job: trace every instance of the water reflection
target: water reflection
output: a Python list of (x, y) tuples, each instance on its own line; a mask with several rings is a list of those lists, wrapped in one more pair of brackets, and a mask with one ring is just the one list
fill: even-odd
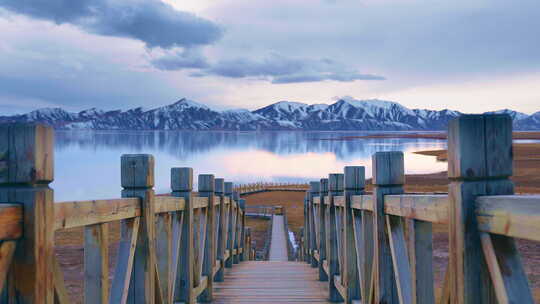
[(150, 153), (156, 157), (156, 189), (159, 193), (168, 191), (170, 167), (187, 166), (193, 167), (196, 173), (213, 173), (234, 182), (273, 181), (305, 181), (325, 175), (330, 172), (339, 172), (347, 165), (366, 165), (367, 176), (371, 175), (370, 163), (371, 155), (378, 151), (400, 150), (405, 152), (406, 169), (407, 173), (424, 173), (446, 170), (446, 163), (436, 163), (435, 158), (414, 154), (414, 151), (445, 148), (445, 141), (429, 139), (366, 139), (340, 140), (341, 136), (361, 135), (358, 132), (164, 132), (121, 132), (66, 131), (56, 133), (56, 180), (52, 185), (56, 191), (56, 201), (118, 197), (120, 192), (120, 155), (126, 153)]

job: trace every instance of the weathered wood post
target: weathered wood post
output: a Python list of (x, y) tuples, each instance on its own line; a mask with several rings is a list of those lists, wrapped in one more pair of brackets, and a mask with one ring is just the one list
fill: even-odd
[(235, 232), (234, 234), (235, 226), (235, 211), (233, 207), (233, 182), (225, 182), (225, 196), (229, 199), (229, 203), (227, 215), (228, 220), (227, 221), (227, 245), (226, 250), (229, 252), (228, 257), (225, 261), (225, 267), (230, 268), (233, 266), (233, 256), (234, 240)]
[(324, 268), (324, 262), (327, 258), (326, 251), (326, 241), (327, 237), (326, 232), (326, 220), (327, 206), (325, 203), (326, 197), (328, 194), (328, 178), (321, 178), (320, 181), (320, 201), (318, 218), (319, 224), (319, 229), (318, 233), (319, 237), (318, 241), (319, 255), (319, 280), (324, 281), (328, 280), (328, 276)]
[(311, 266), (315, 268), (318, 266), (318, 262), (314, 255), (314, 251), (317, 250), (317, 234), (315, 212), (314, 198), (319, 196), (320, 188), (320, 182), (310, 182), (310, 188), (308, 206), (309, 224), (310, 234), (310, 242), (309, 244), (311, 260)]
[(15, 295), (20, 303), (53, 303), (54, 293), (53, 273), (54, 257), (54, 206), (53, 191), (48, 185), (54, 180), (54, 132), (52, 128), (41, 125), (8, 124), (0, 126), (0, 203), (19, 203), (23, 205), (24, 211), (24, 237), (17, 242), (16, 251), (13, 258), (12, 275), (15, 294), (9, 294), (10, 300), (15, 301)]
[(245, 237), (244, 246), (243, 257), (243, 261), (250, 260), (251, 260), (251, 251), (252, 247), (251, 242), (252, 241), (251, 236), (251, 228), (249, 227), (245, 227)]
[(344, 214), (344, 228), (343, 245), (344, 265), (342, 266), (343, 272), (341, 275), (342, 279), (342, 283), (347, 293), (346, 302), (350, 303), (355, 300), (360, 300), (360, 284), (357, 260), (355, 229), (355, 221), (356, 217), (351, 206), (352, 196), (361, 194), (364, 192), (365, 184), (365, 167), (361, 166), (348, 166), (344, 168), (344, 190), (345, 201)]
[(155, 217), (154, 192), (153, 188), (154, 184), (154, 159), (152, 155), (142, 154), (121, 155), (121, 184), (124, 189), (122, 191), (122, 197), (137, 197), (141, 199), (141, 207), (142, 207), (139, 232), (136, 245), (133, 263), (133, 272), (129, 291), (128, 300), (134, 303), (154, 303), (156, 297), (155, 292), (156, 257), (155, 252)]
[(171, 182), (172, 196), (184, 198), (185, 203), (183, 220), (182, 225), (182, 231), (180, 247), (180, 262), (178, 266), (174, 298), (175, 302), (196, 303), (194, 292), (194, 249), (193, 245), (194, 239), (193, 220), (194, 216), (193, 209), (193, 168), (171, 168)]
[(215, 276), (215, 281), (220, 282), (224, 280), (225, 253), (227, 242), (227, 215), (225, 202), (224, 195), (225, 186), (225, 182), (223, 178), (215, 178), (215, 194), (219, 197), (220, 201), (219, 210), (219, 220), (217, 250), (217, 258), (220, 264), (220, 267)]
[(304, 261), (309, 264), (311, 264), (311, 259), (309, 251), (309, 215), (308, 211), (309, 205), (308, 207), (309, 200), (308, 198), (309, 194), (309, 190), (308, 190), (305, 195), (304, 200), (304, 220), (303, 243), (304, 257), (303, 261)]
[(327, 248), (326, 248), (328, 268), (329, 294), (329, 300), (335, 302), (344, 301), (338, 290), (335, 284), (335, 276), (339, 275), (339, 269), (338, 234), (336, 216), (337, 212), (333, 197), (343, 195), (344, 185), (344, 174), (329, 174), (328, 183), (328, 187), (329, 191), (328, 195), (329, 201), (329, 206), (327, 206), (326, 230), (327, 234)]
[(236, 207), (234, 217), (235, 217), (234, 236), (234, 248), (233, 246), (234, 251), (233, 258), (233, 263), (238, 265), (239, 261), (239, 251), (240, 237), (241, 227), (242, 221), (240, 213), (240, 197), (238, 192), (234, 191), (233, 194), (234, 201), (236, 202)]
[[(508, 179), (512, 174), (512, 119), (507, 115), (463, 115), (450, 122), (448, 134), (448, 175), (451, 181), (449, 188), (450, 208), (450, 227), (449, 231), (450, 243), (451, 295), (450, 302), (459, 304), (488, 303), (495, 303), (495, 296), (482, 251), (481, 240), (475, 210), (475, 201), (477, 196), (486, 195), (508, 195), (514, 192), (513, 183)], [(492, 242), (499, 262), (504, 270), (504, 290), (518, 303), (533, 303), (527, 286), (527, 279), (523, 270), (514, 240), (504, 236), (486, 235)]]
[(204, 251), (202, 275), (207, 277), (207, 284), (205, 289), (204, 289), (199, 297), (199, 301), (204, 302), (210, 302), (213, 298), (213, 269), (216, 261), (215, 246), (216, 245), (215, 238), (215, 211), (214, 198), (215, 182), (213, 174), (200, 174), (198, 178), (198, 189), (199, 197), (207, 197), (208, 201), (206, 227), (206, 235), (205, 248), (200, 248)]
[(239, 199), (239, 203), (240, 209), (242, 212), (240, 216), (240, 239), (239, 246), (242, 250), (242, 254), (239, 254), (239, 261), (243, 261), (246, 260), (245, 251), (245, 231), (246, 227), (245, 226), (246, 218), (245, 214), (246, 200), (244, 199)]
[(372, 156), (372, 168), (374, 189), (373, 194), (374, 209), (373, 216), (373, 237), (374, 241), (373, 262), (373, 282), (374, 303), (399, 303), (399, 301), (395, 279), (388, 233), (386, 227), (386, 220), (384, 210), (384, 196), (390, 194), (402, 194), (404, 181), (404, 161), (402, 152), (378, 152)]

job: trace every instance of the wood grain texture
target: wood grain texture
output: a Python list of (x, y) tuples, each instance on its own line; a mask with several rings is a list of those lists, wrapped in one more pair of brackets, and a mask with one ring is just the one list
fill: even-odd
[(476, 198), (476, 212), (479, 230), (486, 232), (531, 240), (540, 241), (540, 195), (526, 195), (520, 196), (516, 195), (510, 196), (501, 195), (499, 196), (484, 196)]
[(339, 196), (343, 195), (344, 175), (342, 174), (329, 174), (328, 181), (328, 190), (329, 188), (328, 196), (330, 205), (327, 207), (326, 216), (326, 225), (327, 223), (326, 231), (327, 233), (326, 244), (328, 268), (328, 279), (329, 301), (344, 301), (335, 284), (334, 276), (339, 275), (339, 258), (340, 260), (338, 249), (339, 244), (338, 241), (338, 234), (336, 217), (337, 209), (333, 201), (334, 196)]
[(2, 289), (4, 288), (7, 276), (10, 269), (13, 256), (15, 252), (16, 245), (16, 241), (11, 240), (9, 241), (4, 241), (0, 243), (0, 294), (2, 293)]
[(207, 302), (212, 301), (213, 297), (214, 267), (216, 259), (216, 250), (217, 246), (216, 241), (216, 208), (214, 203), (215, 193), (214, 194), (215, 186), (215, 177), (211, 174), (201, 174), (198, 179), (198, 188), (199, 196), (207, 198), (209, 203), (207, 209), (206, 215), (205, 246), (200, 249), (204, 250), (203, 256), (202, 275), (208, 278), (204, 289), (198, 299), (203, 302)]
[(140, 217), (121, 221), (121, 233), (118, 250), (117, 261), (111, 286), (109, 303), (118, 303), (123, 304), (127, 302), (130, 289), (130, 285), (132, 274), (134, 255), (140, 227)]
[(48, 184), (54, 180), (54, 132), (52, 128), (44, 125), (26, 124), (2, 124), (0, 127), (0, 184), (5, 184), (9, 183), (18, 184), (24, 183), (31, 184), (44, 183)]
[(139, 198), (122, 198), (120, 199), (62, 202), (54, 204), (55, 229), (58, 230), (97, 224), (126, 219), (141, 216), (141, 202)]
[(154, 202), (155, 206), (154, 209), (156, 214), (169, 212), (180, 211), (184, 210), (185, 203), (183, 199), (181, 198), (169, 196), (157, 196), (154, 198)]
[[(156, 275), (155, 271), (156, 265), (155, 240), (155, 207), (154, 200), (155, 194), (152, 188), (154, 184), (154, 159), (152, 155), (142, 154), (137, 154), (133, 155), (122, 155), (121, 160), (121, 177), (123, 189), (122, 194), (122, 198), (131, 197), (138, 197), (141, 201), (141, 206), (140, 229), (137, 241), (133, 263), (133, 271), (128, 299), (128, 301), (135, 303), (154, 303), (156, 296)], [(163, 299), (163, 294), (159, 296)]]
[(171, 189), (173, 189), (171, 196), (184, 198), (185, 204), (181, 231), (180, 244), (179, 262), (176, 272), (174, 291), (174, 302), (183, 302), (191, 304), (196, 302), (196, 297), (193, 292), (194, 286), (194, 261), (195, 257), (194, 246), (194, 229), (193, 225), (194, 221), (193, 196), (192, 190), (193, 184), (193, 168), (173, 168), (171, 171)]
[(355, 231), (355, 220), (352, 207), (352, 196), (362, 194), (365, 187), (365, 167), (359, 166), (348, 166), (344, 168), (344, 180), (345, 190), (344, 194), (345, 202), (343, 214), (344, 227), (343, 236), (343, 262), (341, 275), (346, 294), (344, 298), (347, 303), (351, 303), (352, 301), (361, 299), (361, 287), (357, 262), (357, 251)]
[(326, 228), (326, 215), (327, 211), (326, 210), (327, 206), (324, 202), (325, 198), (328, 194), (328, 179), (323, 177), (320, 181), (320, 198), (319, 196), (320, 203), (318, 206), (318, 212), (319, 230), (317, 231), (318, 245), (319, 262), (318, 266), (319, 272), (319, 280), (324, 281), (328, 280), (328, 275), (326, 271), (323, 266), (323, 264), (327, 257), (326, 242), (327, 237)]
[(389, 242), (389, 237), (386, 231), (386, 217), (384, 209), (384, 199), (386, 195), (393, 194), (403, 194), (403, 189), (402, 184), (404, 181), (404, 173), (403, 156), (402, 152), (378, 152), (372, 157), (373, 180), (377, 180), (373, 193), (374, 210), (373, 215), (373, 237), (374, 241), (373, 260), (373, 271), (372, 273), (374, 301), (377, 303), (397, 303), (399, 300), (393, 267), (391, 250)]
[(0, 204), (0, 241), (4, 240), (12, 240), (17, 239), (21, 237), (23, 232), (23, 210), (22, 205), (18, 204)]
[(448, 224), (448, 195), (414, 194), (403, 194), (401, 195), (386, 195), (384, 207), (386, 214), (428, 222), (440, 224)]
[(108, 242), (109, 236), (107, 223), (86, 226), (84, 230), (84, 304), (101, 303), (106, 303), (109, 298), (109, 246)]
[(413, 303), (412, 277), (409, 262), (407, 251), (407, 246), (405, 238), (405, 227), (403, 219), (395, 216), (387, 215), (386, 218), (387, 230), (391, 251), (391, 255), (399, 299), (399, 303), (405, 304), (409, 304)]
[(224, 282), (214, 283), (214, 289), (215, 300), (212, 303), (331, 303), (327, 300), (328, 292), (326, 284), (317, 280), (317, 270), (302, 262), (281, 262), (259, 261), (247, 261), (234, 266), (232, 269), (226, 269)]
[(448, 155), (449, 167), (448, 174), (451, 181), (449, 188), (449, 197), (450, 201), (449, 216), (450, 221), (449, 228), (449, 254), (452, 278), (450, 302), (461, 304), (484, 303), (490, 303), (495, 300), (495, 293), (485, 261), (481, 243), (480, 234), (476, 212), (476, 198), (480, 196), (513, 194), (513, 185), (507, 178), (511, 173), (512, 161), (511, 120), (508, 115), (463, 115), (450, 122), (448, 136)]

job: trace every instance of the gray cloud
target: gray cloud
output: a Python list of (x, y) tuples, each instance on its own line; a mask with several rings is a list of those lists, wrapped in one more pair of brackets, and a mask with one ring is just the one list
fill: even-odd
[(175, 10), (173, 7), (158, 0), (125, 0), (119, 1), (103, 0), (4, 0), (0, 2), (0, 6), (13, 12), (40, 19), (50, 20), (58, 24), (68, 23), (76, 25), (86, 31), (101, 35), (130, 38), (142, 41), (149, 47), (160, 47), (164, 48), (179, 47), (186, 47), (210, 44), (221, 38), (222, 34), (222, 29), (212, 22), (189, 13)]
[(359, 73), (353, 69), (333, 60), (324, 58), (315, 60), (311, 59), (290, 58), (277, 54), (272, 54), (262, 59), (258, 60), (246, 58), (240, 58), (229, 60), (221, 60), (214, 64), (208, 64), (197, 52), (186, 51), (164, 56), (151, 62), (156, 68), (164, 70), (179, 70), (187, 68), (197, 68), (201, 70), (189, 74), (193, 77), (202, 77), (211, 75), (229, 78), (252, 78), (268, 80), (276, 84), (311, 82), (315, 82), (327, 80), (331, 80), (343, 82), (348, 82), (358, 80), (386, 80), (381, 76)]
[(209, 65), (206, 59), (203, 54), (202, 55), (198, 49), (189, 48), (182, 51), (177, 51), (171, 54), (167, 54), (158, 58), (154, 59), (150, 61), (153, 66), (161, 70), (168, 70), (168, 71), (185, 69), (188, 68), (196, 68), (200, 69), (207, 68)]

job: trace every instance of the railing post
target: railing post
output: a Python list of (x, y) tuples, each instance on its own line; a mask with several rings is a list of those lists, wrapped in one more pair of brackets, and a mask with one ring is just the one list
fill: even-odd
[[(448, 176), (450, 180), (449, 192), (450, 206), (449, 210), (450, 222), (449, 228), (450, 248), (450, 259), (449, 268), (451, 276), (450, 280), (451, 302), (461, 304), (484, 303), (495, 303), (493, 289), (482, 252), (481, 241), (475, 210), (475, 201), (477, 196), (486, 195), (498, 195), (513, 194), (513, 183), (508, 179), (512, 174), (512, 121), (509, 115), (463, 115), (450, 122), (448, 133)], [(521, 267), (511, 267), (521, 264), (514, 241), (510, 237), (488, 236), (493, 242), (493, 246), (499, 255), (518, 256), (518, 259), (500, 259), (506, 263), (507, 276), (521, 276), (526, 283), (526, 278)], [(514, 291), (521, 290), (514, 284)], [(517, 265), (511, 265), (513, 260)], [(517, 301), (523, 303), (528, 301)]]
[(328, 183), (328, 187), (329, 191), (328, 195), (329, 201), (329, 205), (327, 208), (326, 218), (327, 230), (327, 250), (329, 293), (329, 300), (335, 302), (344, 301), (335, 284), (335, 276), (339, 275), (339, 264), (338, 233), (340, 233), (338, 230), (336, 218), (337, 211), (334, 202), (334, 197), (337, 196), (343, 195), (344, 183), (344, 174), (329, 174)]
[(156, 257), (155, 252), (155, 217), (154, 192), (153, 188), (154, 184), (154, 159), (152, 155), (142, 154), (130, 154), (121, 156), (121, 184), (124, 189), (122, 191), (122, 197), (136, 197), (141, 199), (141, 213), (139, 231), (134, 255), (131, 282), (129, 289), (128, 301), (135, 303), (154, 303), (156, 297), (155, 292)]
[(202, 275), (207, 276), (207, 285), (199, 297), (200, 302), (210, 302), (213, 298), (213, 270), (215, 265), (216, 257), (215, 250), (216, 246), (215, 225), (215, 213), (214, 196), (215, 184), (214, 175), (210, 174), (201, 174), (198, 178), (198, 189), (199, 197), (207, 197), (208, 201), (206, 227), (206, 233), (205, 248), (200, 248), (204, 251), (204, 255)]
[(191, 304), (196, 302), (194, 294), (194, 247), (193, 249), (194, 237), (193, 220), (194, 216), (193, 211), (193, 168), (171, 168), (171, 182), (172, 196), (184, 198), (185, 203), (180, 242), (180, 262), (178, 266), (175, 288), (174, 302), (182, 302)]
[(225, 195), (229, 200), (229, 206), (228, 211), (226, 217), (228, 218), (227, 223), (227, 243), (226, 250), (229, 252), (228, 257), (225, 261), (225, 267), (230, 268), (233, 266), (233, 259), (232, 254), (233, 256), (234, 240), (234, 232), (235, 224), (234, 217), (235, 219), (233, 205), (233, 182), (225, 182)]
[(308, 211), (309, 209), (309, 190), (308, 190), (305, 195), (304, 200), (304, 225), (303, 238), (304, 242), (303, 243), (304, 257), (303, 261), (309, 264), (311, 264), (311, 258), (309, 250), (309, 215)]
[(347, 295), (346, 302), (350, 303), (354, 300), (360, 300), (360, 284), (357, 259), (355, 228), (355, 220), (357, 217), (353, 212), (351, 206), (352, 196), (363, 194), (365, 186), (365, 168), (362, 166), (348, 166), (344, 168), (344, 194), (345, 198), (344, 215), (344, 226), (343, 247), (344, 261), (342, 277), (342, 284), (344, 285)]
[(224, 196), (224, 186), (225, 182), (223, 178), (215, 178), (215, 191), (216, 195), (220, 198), (219, 212), (218, 231), (217, 254), (217, 259), (219, 260), (220, 266), (215, 276), (215, 281), (220, 282), (224, 281), (224, 259), (226, 247), (227, 233), (226, 208)]
[(247, 261), (251, 260), (251, 231), (250, 227), (245, 227), (245, 239), (244, 244), (243, 259), (244, 261), (248, 260)]
[(324, 281), (328, 280), (328, 276), (324, 267), (324, 262), (327, 258), (326, 251), (326, 241), (327, 237), (326, 232), (326, 220), (327, 206), (325, 203), (326, 196), (328, 195), (328, 178), (321, 178), (320, 181), (320, 197), (319, 212), (317, 220), (319, 221), (319, 229), (318, 233), (319, 237), (318, 241), (319, 255), (319, 280)]
[(241, 221), (240, 214), (239, 193), (235, 191), (234, 190), (233, 195), (234, 200), (236, 203), (236, 208), (234, 212), (235, 221), (234, 232), (233, 230), (234, 236), (234, 244), (233, 248), (235, 253), (233, 255), (233, 264), (238, 264), (239, 262), (239, 245), (240, 237)]
[(309, 244), (311, 260), (311, 266), (315, 268), (318, 266), (318, 262), (314, 255), (314, 252), (317, 248), (317, 238), (318, 240), (317, 233), (316, 224), (315, 222), (316, 220), (314, 212), (315, 207), (314, 206), (313, 199), (319, 195), (320, 189), (320, 182), (310, 182), (310, 188), (308, 205), (308, 209), (310, 237), (310, 242)]
[(49, 127), (38, 125), (9, 124), (0, 126), (0, 192), (0, 203), (19, 203), (23, 205), (24, 213), (24, 236), (17, 242), (16, 251), (13, 258), (12, 275), (15, 294), (9, 294), (10, 300), (15, 301), (15, 295), (19, 303), (54, 303), (54, 293), (53, 269), (54, 261), (54, 206), (53, 191), (48, 185), (53, 181), (54, 157), (53, 151), (54, 143), (54, 131)]
[(390, 194), (402, 194), (404, 181), (404, 161), (402, 152), (378, 152), (372, 156), (373, 183), (374, 187), (373, 196), (374, 207), (373, 218), (373, 237), (374, 241), (373, 262), (373, 291), (375, 303), (398, 303), (399, 301), (394, 273), (393, 264), (388, 233), (386, 227), (386, 221), (384, 209), (384, 196)]
[(240, 222), (240, 237), (239, 248), (242, 248), (242, 254), (239, 254), (239, 261), (243, 261), (246, 260), (245, 257), (245, 225), (246, 219), (245, 214), (246, 200), (244, 199), (239, 199), (239, 210), (241, 211)]

